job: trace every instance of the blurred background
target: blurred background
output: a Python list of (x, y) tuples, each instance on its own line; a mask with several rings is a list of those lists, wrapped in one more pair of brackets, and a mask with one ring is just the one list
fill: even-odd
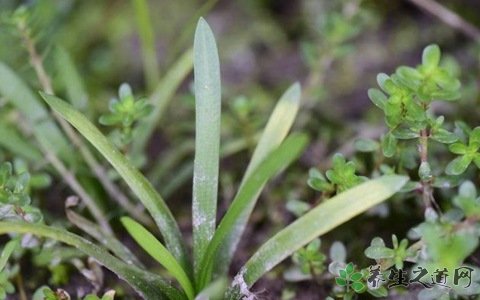
[[(0, 0), (0, 18), (6, 20), (20, 4), (31, 8), (31, 33), (58, 95), (65, 96), (66, 90), (59, 77), (52, 54), (55, 48), (61, 46), (69, 53), (83, 80), (92, 112), (89, 117), (95, 121), (107, 110), (110, 99), (116, 96), (120, 83), (129, 83), (137, 97), (150, 97), (160, 81), (192, 46), (194, 29), (199, 16), (205, 17), (216, 36), (220, 57), (223, 95), (221, 185), (220, 215), (224, 211), (235, 192), (253, 149), (257, 138), (277, 100), (292, 83), (299, 81), (303, 87), (302, 106), (295, 128), (308, 133), (313, 141), (299, 162), (266, 188), (248, 231), (257, 233), (243, 243), (233, 267), (244, 261), (256, 246), (295, 217), (287, 203), (292, 200), (300, 200), (313, 205), (318, 199), (318, 194), (306, 186), (308, 168), (317, 167), (322, 170), (328, 168), (333, 153), (340, 152), (351, 159), (360, 160), (354, 154), (353, 142), (357, 137), (379, 138), (384, 131), (382, 115), (367, 98), (367, 89), (376, 86), (376, 75), (381, 72), (392, 73), (398, 65), (416, 65), (420, 63), (422, 49), (430, 43), (438, 44), (451, 67), (459, 73), (463, 87), (462, 99), (456, 105), (438, 108), (448, 117), (462, 119), (474, 126), (479, 124), (479, 82), (480, 0), (454, 0), (433, 2), (429, 0), (263, 0), (151, 1), (143, 16), (135, 6), (136, 1), (116, 0), (52, 0), (24, 1)], [(189, 232), (191, 184), (194, 126), (194, 99), (192, 93), (192, 74), (187, 73), (174, 94), (147, 145), (146, 157), (138, 163), (183, 220), (185, 232)], [(0, 60), (8, 64), (37, 91), (41, 88), (29, 63), (28, 54), (15, 27), (4, 21), (0, 23)], [(349, 249), (362, 249), (372, 236), (381, 234), (378, 224), (369, 226), (364, 220), (362, 229), (346, 230), (342, 227), (325, 237), (326, 244), (335, 239), (350, 240)], [(422, 212), (418, 211), (402, 224), (387, 224), (386, 232), (403, 232), (423, 218)], [(258, 285), (269, 289), (271, 296), (283, 288), (268, 277)], [(354, 240), (360, 230), (365, 239)], [(149, 46), (153, 53), (145, 52), (143, 45)], [(404, 207), (394, 213), (400, 214), (409, 207)], [(112, 210), (111, 218), (121, 213)], [(360, 163), (359, 170), (367, 167)]]

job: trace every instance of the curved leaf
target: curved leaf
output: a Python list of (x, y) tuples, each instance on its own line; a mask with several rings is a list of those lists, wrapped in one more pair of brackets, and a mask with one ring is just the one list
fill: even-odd
[(234, 227), (238, 218), (245, 214), (245, 211), (249, 209), (249, 205), (252, 198), (258, 194), (268, 180), (295, 160), (300, 154), (308, 142), (306, 135), (300, 134), (295, 134), (288, 138), (259, 165), (245, 183), (243, 188), (237, 193), (231, 205), (219, 225), (216, 232), (205, 253), (200, 266), (201, 273), (197, 284), (199, 289), (204, 288), (211, 278), (212, 274), (212, 270), (217, 257), (219, 248), (234, 231)]
[(387, 175), (374, 180), (370, 180), (344, 192), (324, 202), (279, 232), (265, 243), (260, 248), (248, 261), (237, 276), (237, 282), (242, 281), (249, 287), (255, 283), (259, 278), (297, 250), (319, 236), (325, 233), (365, 211), (375, 205), (389, 198), (395, 193), (407, 182), (408, 178), (404, 176), (392, 175)]
[(158, 226), (165, 240), (167, 247), (171, 252), (182, 264), (184, 268), (188, 265), (188, 260), (180, 231), (174, 218), (163, 199), (155, 190), (151, 184), (132, 164), (126, 157), (122, 155), (104, 135), (83, 115), (66, 102), (54, 96), (41, 93), (42, 96), (49, 105), (84, 136), (110, 163), (113, 166), (144, 205), (150, 213)]
[[(270, 116), (266, 126), (255, 149), (239, 188), (239, 192), (244, 186), (244, 184), (263, 160), (282, 143), (292, 126), (300, 106), (301, 92), (301, 88), (299, 83), (295, 83), (289, 87), (281, 97)], [(244, 212), (237, 220), (234, 226), (232, 235), (230, 234), (219, 252), (215, 273), (224, 275), (228, 270), (229, 265), (251, 213), (260, 194), (261, 188), (257, 194), (251, 198)]]
[(177, 279), (190, 300), (194, 298), (194, 289), (189, 277), (178, 262), (164, 246), (146, 229), (142, 225), (128, 217), (124, 217), (120, 220), (129, 233), (138, 244), (152, 257), (164, 267), (165, 267), (172, 276)]
[(14, 222), (0, 222), (0, 234), (13, 233), (29, 233), (34, 235), (52, 239), (59, 241), (74, 247), (92, 257), (104, 266), (116, 274), (131, 285), (140, 294), (146, 299), (186, 299), (185, 295), (167, 282), (157, 275), (142, 270), (134, 266), (128, 265), (110, 254), (104, 249), (77, 235), (61, 229), (39, 224), (22, 223)]

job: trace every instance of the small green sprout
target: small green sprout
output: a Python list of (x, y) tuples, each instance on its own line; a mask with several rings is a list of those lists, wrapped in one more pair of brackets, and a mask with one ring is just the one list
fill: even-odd
[(8, 162), (5, 162), (0, 165), (0, 202), (4, 204), (12, 204), (22, 206), (30, 204), (30, 198), (27, 189), (30, 178), (29, 174), (25, 172), (20, 174), (13, 174), (13, 169), (12, 164)]
[(385, 246), (385, 243), (382, 238), (378, 237), (374, 238), (371, 242), (371, 244), (365, 251), (365, 255), (370, 258), (375, 260), (379, 263), (387, 266), (394, 265), (398, 269), (402, 269), (404, 262), (410, 258), (412, 258), (416, 255), (415, 251), (411, 250), (408, 246), (408, 240), (404, 239), (399, 243), (396, 235), (392, 235), (392, 240), (393, 248), (389, 248)]
[(451, 152), (460, 156), (456, 158), (449, 163), (446, 168), (446, 173), (450, 175), (459, 175), (465, 172), (468, 167), (471, 164), (472, 160), (479, 169), (480, 167), (480, 152), (478, 151), (480, 148), (480, 127), (475, 127), (469, 134), (469, 140), (468, 145), (460, 142), (455, 143), (450, 145), (449, 149)]
[(30, 178), (30, 174), (20, 166), (17, 164), (14, 172), (12, 164), (8, 162), (5, 162), (0, 165), (0, 220), (22, 220), (33, 223), (36, 223), (41, 221), (43, 217), (39, 209), (30, 205), (31, 201), (29, 194)]
[(293, 254), (292, 259), (295, 264), (299, 266), (300, 270), (305, 274), (310, 274), (313, 276), (320, 274), (325, 270), (325, 264), (327, 257), (321, 252), (320, 248), (321, 244), (321, 240), (317, 238), (307, 245), (306, 247), (302, 248)]
[(341, 269), (339, 272), (339, 277), (335, 277), (335, 282), (340, 286), (345, 287), (348, 293), (352, 289), (357, 293), (362, 293), (367, 290), (367, 286), (364, 282), (364, 275), (360, 272), (355, 272), (355, 267), (352, 263), (348, 263), (345, 269)]
[(109, 105), (110, 113), (102, 115), (99, 119), (99, 122), (103, 125), (120, 127), (120, 131), (113, 133), (119, 136), (119, 141), (122, 146), (131, 143), (133, 136), (135, 123), (150, 114), (153, 108), (147, 101), (147, 99), (143, 99), (135, 100), (131, 88), (128, 84), (124, 83), (119, 87), (119, 99), (112, 99)]
[(333, 158), (332, 169), (326, 171), (326, 178), (318, 169), (311, 169), (309, 173), (309, 178), (308, 182), (309, 186), (316, 190), (329, 193), (336, 190), (339, 193), (347, 190), (363, 182), (364, 178), (355, 174), (356, 170), (355, 162), (351, 161), (346, 161), (345, 157), (342, 154), (336, 153)]

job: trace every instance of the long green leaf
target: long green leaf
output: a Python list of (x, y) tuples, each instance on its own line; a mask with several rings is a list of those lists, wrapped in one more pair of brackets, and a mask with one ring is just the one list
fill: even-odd
[(287, 89), (278, 102), (274, 109), (264, 130), (245, 173), (242, 183), (246, 181), (247, 179), (261, 162), (276, 148), (280, 145), (287, 135), (292, 126), (300, 106), (301, 88), (299, 83), (295, 83)]
[(156, 52), (154, 33), (149, 12), (148, 4), (146, 0), (132, 0), (137, 24), (142, 47), (142, 56), (145, 75), (145, 79), (147, 83), (148, 89), (152, 89), (155, 84), (159, 81), (159, 65)]
[(205, 250), (215, 231), (219, 165), (220, 127), (221, 103), (221, 91), (219, 59), (215, 39), (213, 33), (205, 20), (201, 18), (198, 23), (194, 41), (194, 77), (196, 108), (196, 122), (195, 151), (193, 186), (192, 217), (193, 227), (194, 270), (197, 275), (199, 264)]
[(132, 146), (132, 151), (133, 155), (137, 155), (142, 154), (150, 138), (162, 117), (168, 105), (181, 84), (190, 73), (193, 67), (193, 50), (189, 49), (184, 53), (166, 73), (162, 78), (160, 82), (150, 97), (149, 96), (150, 102), (154, 107), (152, 113), (146, 118), (140, 121), (137, 132), (134, 138), (134, 142)]
[[(295, 83), (283, 94), (274, 109), (265, 128), (242, 180), (239, 190), (243, 188), (245, 182), (252, 174), (252, 173), (265, 158), (282, 143), (292, 126), (300, 106), (301, 91), (300, 84)], [(242, 215), (237, 220), (232, 233), (219, 252), (217, 268), (216, 274), (224, 274), (228, 271), (228, 267), (236, 249), (248, 220), (251, 213), (260, 194), (259, 192), (256, 196), (251, 198), (250, 202)]]
[(193, 285), (187, 274), (178, 262), (164, 246), (157, 240), (153, 234), (152, 234), (140, 224), (128, 217), (124, 217), (120, 220), (129, 233), (138, 244), (152, 257), (164, 267), (165, 267), (170, 274), (178, 281), (189, 299), (193, 299), (195, 294)]
[(116, 274), (134, 288), (140, 294), (146, 299), (186, 299), (185, 294), (175, 288), (168, 282), (157, 275), (142, 270), (134, 266), (126, 264), (117, 258), (108, 253), (104, 248), (100, 247), (81, 237), (61, 229), (43, 225), (19, 222), (0, 222), (0, 234), (13, 233), (27, 233), (59, 241), (74, 247), (97, 260), (98, 262)]
[(56, 124), (52, 119), (47, 110), (42, 104), (40, 100), (30, 89), (20, 77), (4, 63), (0, 62), (0, 93), (14, 105), (22, 114), (26, 119), (39, 142), (44, 146), (59, 154), (61, 158), (71, 163), (75, 161), (75, 152), (71, 148), (67, 140)]
[(148, 180), (136, 169), (126, 157), (122, 155), (108, 139), (83, 115), (66, 102), (54, 96), (41, 93), (42, 96), (49, 105), (84, 136), (111, 164), (125, 181), (150, 213), (158, 226), (165, 240), (167, 247), (171, 252), (182, 264), (184, 268), (189, 266), (187, 257), (181, 234), (177, 224), (171, 212), (161, 196), (155, 190)]
[(233, 232), (237, 220), (244, 214), (250, 203), (252, 198), (258, 194), (268, 180), (295, 160), (301, 153), (309, 140), (304, 134), (294, 134), (288, 138), (262, 162), (259, 165), (253, 172), (254, 175), (249, 177), (245, 183), (243, 188), (238, 192), (226, 214), (222, 219), (212, 240), (208, 247), (202, 260), (200, 277), (199, 278), (198, 289), (204, 288), (211, 279), (213, 267), (215, 262), (222, 263), (216, 260), (219, 248)]
[(71, 57), (67, 51), (62, 47), (57, 47), (55, 54), (55, 62), (59, 80), (62, 84), (67, 93), (68, 99), (72, 104), (75, 108), (83, 112), (86, 112), (88, 105), (88, 94), (86, 91), (84, 84), (78, 71)]
[(389, 198), (403, 187), (409, 178), (404, 176), (394, 175), (387, 175), (361, 184), (338, 195), (319, 205), (297, 220), (279, 232), (265, 243), (260, 248), (248, 261), (236, 277), (236, 284), (251, 286), (262, 276), (283, 260), (299, 249), (319, 236), (333, 229), (363, 212)]

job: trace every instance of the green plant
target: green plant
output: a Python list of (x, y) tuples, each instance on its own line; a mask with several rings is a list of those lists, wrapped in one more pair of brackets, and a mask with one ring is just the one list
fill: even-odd
[[(464, 175), (471, 162), (478, 164), (479, 132), (477, 128), (472, 130), (463, 123), (456, 123), (456, 130), (452, 132), (451, 125), (445, 122), (444, 116), (437, 116), (432, 106), (433, 101), (454, 101), (459, 99), (461, 86), (456, 74), (441, 58), (440, 48), (436, 45), (430, 45), (423, 50), (422, 64), (415, 68), (400, 66), (393, 75), (379, 74), (377, 80), (381, 90), (371, 88), (367, 93), (376, 106), (383, 110), (388, 131), (381, 139), (382, 155), (391, 160), (377, 166), (378, 171), (386, 173), (415, 172), (419, 181), (413, 180), (406, 184), (403, 190), (403, 198), (411, 197), (410, 191), (422, 199), (425, 221), (410, 230), (409, 237), (417, 241), (409, 246), (408, 239), (403, 239), (399, 242), (396, 235), (392, 236), (393, 248), (386, 247), (384, 240), (376, 236), (365, 251), (366, 256), (375, 260), (379, 267), (381, 278), (394, 278), (385, 276), (385, 272), (403, 272), (405, 262), (414, 263), (412, 274), (420, 274), (419, 278), (427, 274), (441, 274), (441, 269), (452, 274), (460, 268), (477, 271), (478, 269), (468, 263), (468, 257), (477, 249), (479, 234), (477, 228), (480, 221), (476, 207), (478, 201), (474, 185)], [(459, 286), (452, 278), (438, 277), (432, 276), (432, 282), (412, 281), (425, 287), (419, 294), (420, 299), (454, 299), (480, 294), (480, 286), (477, 279), (473, 278), (468, 286)], [(449, 191), (445, 202), (446, 212), (443, 212), (435, 196), (435, 190), (439, 189), (448, 190), (461, 184), (457, 195)], [(398, 150), (412, 149), (410, 140), (416, 140), (419, 162), (408, 161)], [(447, 154), (442, 144), (447, 144), (449, 151), (460, 156), (445, 165), (441, 152)], [(372, 152), (374, 156), (377, 148), (374, 141), (360, 145), (360, 151)]]
[[(196, 153), (194, 166), (193, 211), (193, 264), (190, 260), (185, 242), (176, 221), (163, 199), (146, 179), (87, 118), (68, 103), (52, 95), (50, 90), (40, 94), (51, 108), (75, 128), (107, 159), (150, 213), (163, 237), (163, 243), (139, 223), (129, 218), (122, 219), (123, 224), (140, 246), (163, 266), (180, 285), (180, 289), (159, 275), (146, 270), (140, 265), (133, 264), (134, 257), (115, 241), (105, 228), (104, 235), (109, 238), (106, 247), (94, 244), (79, 236), (61, 229), (45, 225), (34, 225), (23, 222), (0, 222), (0, 233), (27, 233), (57, 240), (75, 247), (94, 258), (126, 281), (147, 299), (193, 299), (198, 295), (223, 296), (223, 279), (226, 275), (225, 268), (229, 263), (250, 215), (261, 191), (268, 180), (295, 160), (301, 153), (307, 143), (305, 135), (296, 133), (287, 136), (299, 107), (300, 89), (298, 84), (293, 85), (284, 95), (275, 108), (258, 143), (236, 195), (227, 211), (216, 227), (216, 217), (220, 137), (220, 82), (219, 61), (213, 34), (205, 21), (200, 19), (195, 33), (194, 58), (196, 108)], [(405, 176), (389, 175), (367, 181), (338, 194), (328, 201), (319, 205), (279, 232), (264, 244), (247, 262), (234, 279), (227, 294), (232, 298), (251, 295), (249, 289), (258, 279), (291, 254), (324, 233), (388, 198), (402, 187), (406, 181)], [(131, 93), (121, 93), (120, 98), (125, 98), (126, 103), (132, 103)], [(347, 181), (348, 186), (353, 186), (350, 176)], [(107, 117), (111, 121), (118, 121), (117, 117)], [(118, 106), (114, 113), (121, 112)], [(339, 162), (340, 169), (345, 165)], [(115, 255), (110, 254), (107, 249), (111, 250)]]
[(321, 244), (320, 239), (316, 239), (311, 242), (305, 247), (299, 250), (292, 255), (292, 259), (294, 263), (298, 265), (303, 273), (308, 274), (310, 273), (313, 276), (320, 274), (324, 271), (325, 267), (324, 265), (327, 257), (322, 253), (320, 251), (320, 246)]
[(355, 293), (362, 293), (366, 291), (366, 285), (362, 281), (364, 275), (360, 272), (355, 272), (355, 267), (353, 263), (349, 263), (345, 268), (339, 271), (339, 277), (336, 277), (335, 280), (338, 285), (345, 287), (349, 294), (351, 288)]

